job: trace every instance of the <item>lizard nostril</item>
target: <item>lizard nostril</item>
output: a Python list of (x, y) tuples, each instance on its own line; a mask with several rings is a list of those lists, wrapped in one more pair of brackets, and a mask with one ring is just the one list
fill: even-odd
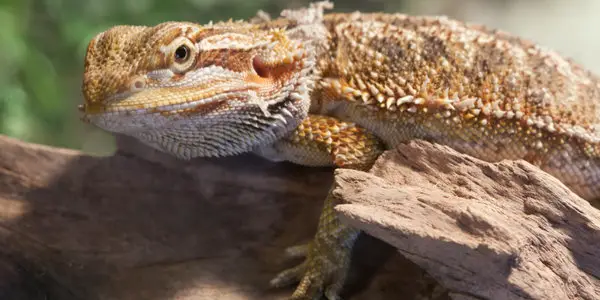
[(144, 81), (140, 79), (137, 79), (133, 81), (131, 85), (131, 90), (134, 91), (139, 91), (145, 88), (145, 83)]
[(267, 65), (259, 58), (258, 57), (254, 57), (252, 62), (252, 66), (257, 75), (263, 78), (264, 78), (268, 77), (269, 73), (269, 69)]

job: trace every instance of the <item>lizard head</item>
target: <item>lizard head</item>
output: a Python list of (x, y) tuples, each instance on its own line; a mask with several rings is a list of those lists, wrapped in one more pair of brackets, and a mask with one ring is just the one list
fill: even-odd
[(306, 43), (289, 37), (284, 29), (262, 29), (256, 25), (238, 22), (227, 22), (202, 26), (190, 23), (168, 22), (153, 27), (133, 26), (117, 26), (99, 34), (90, 42), (86, 52), (83, 84), (84, 104), (79, 107), (83, 112), (82, 119), (108, 131), (132, 136), (160, 150), (185, 158), (200, 156), (224, 156), (250, 151), (258, 145), (271, 143), (291, 130), (306, 116), (310, 102), (308, 94), (312, 83), (311, 74), (314, 63), (314, 55)]

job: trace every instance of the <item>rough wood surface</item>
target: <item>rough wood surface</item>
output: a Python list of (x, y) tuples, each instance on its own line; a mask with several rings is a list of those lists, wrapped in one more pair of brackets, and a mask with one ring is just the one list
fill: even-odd
[[(29, 144), (0, 136), (0, 299), (126, 299), (130, 300), (175, 299), (284, 299), (292, 290), (268, 290), (267, 285), (270, 278), (283, 268), (294, 265), (297, 261), (284, 262), (282, 258), (283, 249), (287, 246), (308, 241), (314, 233), (320, 208), (332, 181), (332, 169), (303, 168), (289, 164), (275, 164), (250, 156), (222, 159), (183, 161), (152, 151), (126, 139), (120, 140), (121, 152), (109, 157), (93, 157), (74, 151)], [(416, 293), (428, 288), (430, 281), (422, 280), (424, 273), (385, 244), (374, 239), (362, 238), (359, 246), (355, 282), (349, 285), (347, 293), (355, 299), (412, 299)]]
[[(265, 283), (282, 268), (295, 263), (282, 261), (281, 253), (286, 246), (307, 241), (313, 233), (322, 201), (332, 181), (331, 169), (303, 168), (288, 164), (275, 164), (250, 156), (222, 159), (181, 161), (140, 146), (131, 140), (120, 139), (120, 153), (107, 157), (93, 157), (74, 151), (33, 145), (0, 136), (0, 299), (284, 299), (292, 290), (269, 290)], [(414, 143), (386, 153), (370, 173), (338, 170), (336, 194), (353, 203), (338, 206), (346, 220), (395, 246), (402, 254), (423, 267), (451, 290), (456, 299), (482, 298), (495, 299), (599, 299), (600, 214), (550, 176), (523, 162), (488, 164), (427, 143)], [(362, 237), (356, 252), (358, 258), (346, 294), (355, 299), (412, 299), (433, 286), (422, 270), (377, 239)]]
[(345, 222), (356, 226), (396, 247), (400, 253), (424, 268), (443, 285), (451, 291), (450, 295), (457, 299), (600, 299), (600, 212), (568, 189), (556, 179), (523, 161), (488, 163), (457, 153), (449, 148), (420, 141), (416, 141), (388, 152), (380, 158), (370, 173), (348, 170), (336, 170), (334, 196), (349, 203), (336, 206)]

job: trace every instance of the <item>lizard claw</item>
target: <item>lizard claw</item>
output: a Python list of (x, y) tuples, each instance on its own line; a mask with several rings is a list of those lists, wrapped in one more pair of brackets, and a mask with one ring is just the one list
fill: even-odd
[[(270, 281), (270, 286), (275, 288), (279, 288), (297, 283), (301, 280), (303, 274), (306, 272), (306, 261), (302, 263), (294, 267), (285, 270), (279, 273)], [(306, 243), (289, 247), (285, 249), (284, 256), (287, 259), (302, 258), (306, 258), (307, 255), (310, 247), (310, 243)]]
[(339, 293), (343, 285), (343, 280), (337, 280), (332, 284), (328, 284), (330, 280), (326, 280), (327, 275), (316, 272), (312, 272), (308, 271), (304, 276), (291, 298), (291, 300), (317, 300), (322, 299), (323, 294), (327, 300), (341, 300)]
[(324, 298), (330, 300), (341, 300), (339, 295), (345, 281), (350, 262), (350, 254), (345, 247), (337, 248), (337, 244), (322, 243), (318, 238), (315, 242), (308, 244), (293, 246), (286, 249), (285, 256), (289, 258), (298, 257), (306, 257), (302, 263), (296, 266), (283, 271), (270, 281), (270, 286), (278, 288), (300, 282), (290, 299), (293, 300), (318, 300)]
[[(295, 283), (300, 282), (290, 300), (319, 300), (323, 294), (323, 289), (326, 284), (325, 278), (330, 277), (315, 269), (308, 270), (307, 266), (311, 264), (307, 258), (305, 261), (298, 265), (280, 272), (270, 283), (272, 287), (277, 287), (277, 288), (290, 285)], [(343, 285), (343, 279), (341, 280), (336, 280), (335, 283), (326, 287), (324, 293), (325, 298), (329, 300), (342, 300), (338, 295)]]
[(327, 300), (340, 300), (339, 294), (343, 286), (345, 280), (346, 268), (348, 262), (335, 259), (330, 259), (326, 256), (311, 252), (304, 262), (297, 266), (280, 273), (280, 279), (285, 279), (289, 282), (294, 281), (299, 283), (291, 298), (293, 300), (320, 300), (323, 294)]
[(350, 267), (351, 251), (359, 231), (342, 224), (337, 217), (333, 209), (335, 199), (328, 197), (320, 217), (318, 229), (314, 239), (307, 245), (289, 247), (286, 251), (286, 257), (307, 257), (301, 264), (278, 274), (271, 282), (271, 286), (278, 287), (298, 282), (297, 288), (290, 299), (296, 300), (320, 300), (324, 295), (327, 300), (340, 300), (339, 294), (343, 286)]
[(270, 282), (271, 287), (278, 288), (291, 285), (299, 282), (303, 275), (306, 271), (306, 261), (296, 266), (288, 269), (287, 269), (277, 274)]

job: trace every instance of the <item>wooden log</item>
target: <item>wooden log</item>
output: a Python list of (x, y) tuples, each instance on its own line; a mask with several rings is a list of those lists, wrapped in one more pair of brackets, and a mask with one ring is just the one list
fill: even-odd
[(336, 171), (334, 194), (343, 204), (335, 206), (343, 221), (391, 244), (403, 255), (423, 268), (450, 291), (450, 296), (456, 299), (600, 299), (600, 214), (598, 210), (572, 192), (558, 180), (525, 161), (489, 163), (458, 153), (450, 148), (421, 141), (415, 141), (384, 153), (369, 173), (342, 169)]
[[(332, 183), (332, 170), (328, 168), (306, 168), (284, 163), (271, 163), (251, 155), (221, 159), (200, 159), (184, 161), (159, 153), (126, 138), (119, 138), (119, 152), (109, 157), (90, 156), (76, 151), (31, 144), (0, 136), (0, 299), (126, 299), (130, 300), (199, 299), (284, 299), (291, 294), (293, 288), (274, 290), (268, 288), (268, 282), (276, 273), (299, 262), (283, 260), (285, 247), (309, 241), (314, 234), (322, 203)], [(422, 270), (395, 253), (391, 247), (374, 239), (363, 239), (361, 248), (367, 254), (360, 254), (354, 283), (349, 283), (347, 295), (355, 299), (411, 299), (430, 283), (421, 280)], [(384, 261), (382, 253), (392, 257)]]

